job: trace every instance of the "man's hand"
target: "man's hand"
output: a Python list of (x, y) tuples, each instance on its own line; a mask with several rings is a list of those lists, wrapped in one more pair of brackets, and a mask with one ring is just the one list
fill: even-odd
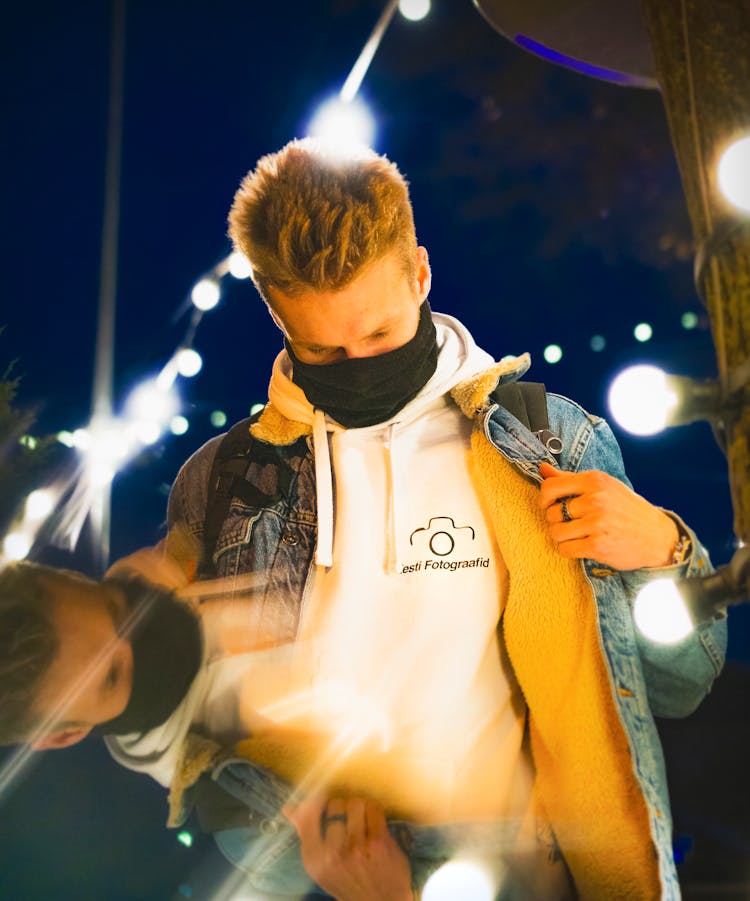
[(178, 590), (184, 588), (188, 583), (187, 576), (174, 559), (165, 552), (164, 541), (153, 547), (142, 548), (115, 562), (106, 573), (104, 577), (137, 575), (156, 585), (171, 590)]
[(303, 864), (311, 878), (338, 901), (412, 901), (410, 865), (406, 857), (388, 830), (382, 807), (363, 798), (331, 799), (312, 797), (295, 806), (286, 805), (282, 812), (293, 824), (300, 838)]
[(544, 479), (540, 492), (539, 502), (548, 522), (550, 536), (557, 544), (560, 555), (570, 558), (590, 558), (620, 570), (632, 570), (647, 567), (660, 567), (669, 565), (679, 537), (678, 527), (672, 518), (609, 474), (596, 470), (574, 473), (561, 471), (549, 464), (541, 463), (540, 473)]

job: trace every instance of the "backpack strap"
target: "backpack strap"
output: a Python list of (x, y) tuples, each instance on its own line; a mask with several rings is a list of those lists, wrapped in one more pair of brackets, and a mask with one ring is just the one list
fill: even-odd
[(214, 458), (209, 478), (203, 534), (203, 550), (198, 569), (199, 578), (215, 577), (214, 554), (223, 523), (228, 515), (232, 500), (236, 497), (250, 505), (266, 506), (272, 499), (246, 480), (246, 475), (253, 458), (253, 452), (258, 442), (250, 433), (250, 427), (258, 418), (260, 413), (236, 423), (224, 436)]
[(563, 448), (561, 439), (550, 430), (547, 405), (546, 391), (544, 383), (518, 381), (499, 386), (491, 393), (490, 398), (504, 408), (537, 436), (551, 454), (556, 457), (560, 454)]

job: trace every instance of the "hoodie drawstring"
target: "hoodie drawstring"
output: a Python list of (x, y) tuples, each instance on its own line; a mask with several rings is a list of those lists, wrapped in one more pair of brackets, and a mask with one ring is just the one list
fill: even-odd
[(333, 563), (333, 497), (332, 474), (325, 415), (323, 411), (315, 408), (313, 418), (313, 446), (315, 470), (317, 516), (317, 538), (315, 554), (315, 563), (320, 566), (331, 567)]
[(395, 469), (393, 461), (393, 448), (396, 423), (391, 423), (388, 429), (388, 435), (385, 445), (387, 464), (388, 519), (386, 542), (385, 569), (388, 574), (397, 574), (401, 569), (398, 556), (397, 527), (397, 514), (396, 503), (397, 493), (395, 489)]

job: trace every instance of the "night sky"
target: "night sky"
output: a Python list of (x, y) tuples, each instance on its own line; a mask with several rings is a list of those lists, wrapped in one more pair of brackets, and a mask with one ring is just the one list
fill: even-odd
[[(379, 122), (375, 147), (397, 162), (410, 181), (419, 239), (430, 253), (433, 270), (432, 308), (459, 317), (494, 356), (531, 351), (534, 366), (528, 376), (606, 416), (607, 383), (624, 364), (644, 360), (692, 377), (709, 378), (717, 371), (708, 322), (693, 289), (690, 230), (659, 94), (598, 82), (544, 63), (513, 46), (490, 28), (468, 0), (433, 0), (433, 13), (419, 24), (395, 16), (360, 92)], [(186, 333), (191, 285), (229, 252), (225, 218), (238, 183), (260, 156), (303, 134), (318, 103), (338, 91), (384, 5), (366, 0), (273, 4), (218, 0), (129, 0), (127, 14), (115, 366), (116, 407), (138, 381), (159, 371)], [(43, 1), (6, 10), (2, 32), (2, 288), (0, 372), (14, 359), (21, 403), (37, 411), (37, 434), (85, 426), (90, 410), (101, 253), (108, 102), (110, 2), (87, 0), (65, 4)], [(194, 898), (208, 898), (222, 863), (205, 838), (188, 850), (163, 828), (167, 806), (161, 788), (116, 766), (95, 740), (69, 751), (39, 755), (13, 792), (0, 800), (0, 898), (166, 899), (191, 884)], [(251, 404), (265, 400), (270, 365), (282, 341), (250, 283), (224, 279), (222, 303), (203, 318), (194, 343), (205, 359), (202, 373), (180, 386), (190, 430), (143, 453), (113, 484), (112, 558), (159, 539), (162, 533), (166, 494), (181, 462), (214, 433), (209, 413), (221, 408), (232, 422), (248, 414)], [(664, 733), (674, 753), (675, 809), (688, 857), (684, 871), (708, 879), (743, 878), (740, 861), (750, 852), (748, 804), (739, 802), (740, 761), (748, 744), (741, 697), (746, 678), (750, 625), (742, 609), (731, 615), (730, 669), (699, 716)], [(733, 550), (732, 517), (725, 461), (707, 425), (697, 424), (646, 440), (618, 433), (631, 480), (641, 494), (679, 513), (696, 528), (717, 564), (727, 561)], [(54, 558), (78, 568), (91, 567), (89, 551)], [(558, 365), (545, 364), (541, 351), (553, 341), (564, 349)], [(644, 320), (653, 325), (654, 339), (639, 345), (632, 328)], [(718, 770), (711, 790), (686, 790)], [(597, 354), (588, 344), (595, 333), (606, 337), (606, 348)], [(684, 312), (697, 313), (696, 328), (681, 327)]]

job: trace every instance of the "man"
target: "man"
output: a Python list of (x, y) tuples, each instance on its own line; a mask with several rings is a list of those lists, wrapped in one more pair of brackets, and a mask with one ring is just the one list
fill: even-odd
[[(169, 525), (194, 537), (198, 552), (186, 552), (168, 537), (166, 549), (186, 578), (218, 576), (223, 586), (219, 610), (234, 612), (254, 637), (235, 726), (222, 736), (231, 743), (243, 729), (251, 737), (236, 748), (247, 764), (224, 767), (257, 809), (277, 828), (279, 806), (298, 830), (301, 848), (245, 827), (225, 829), (218, 838), (225, 852), (263, 888), (298, 888), (299, 859), (316, 882), (341, 901), (407, 898), (439, 862), (464, 849), (494, 863), (497, 885), (507, 870), (506, 897), (562, 897), (568, 870), (580, 898), (677, 897), (663, 761), (651, 715), (685, 715), (701, 701), (722, 663), (724, 624), (708, 626), (671, 649), (652, 647), (635, 634), (629, 607), (636, 589), (654, 575), (695, 573), (708, 564), (704, 550), (684, 524), (631, 491), (608, 425), (562, 397), (548, 396), (550, 428), (563, 441), (558, 466), (538, 438), (489, 398), (496, 386), (522, 377), (529, 364), (525, 356), (495, 364), (458, 321), (429, 310), (430, 268), (426, 250), (417, 245), (406, 183), (394, 165), (371, 153), (342, 162), (314, 143), (302, 140), (261, 161), (239, 189), (230, 217), (230, 236), (252, 264), (254, 282), (285, 337), (285, 348), (274, 364), (267, 407), (248, 431), (241, 490), (211, 540), (205, 530), (218, 438), (186, 462), (170, 495)], [(173, 758), (177, 737), (133, 734), (107, 740), (116, 760), (175, 785), (184, 769)], [(203, 722), (197, 731), (222, 739)]]
[[(629, 611), (633, 593), (654, 572), (694, 573), (707, 563), (702, 548), (683, 523), (634, 494), (625, 481), (619, 450), (606, 424), (561, 397), (549, 397), (551, 428), (562, 440), (560, 472), (543, 446), (488, 397), (496, 385), (519, 378), (529, 365), (525, 357), (496, 365), (456, 320), (429, 312), (430, 273), (427, 251), (417, 245), (406, 183), (394, 165), (371, 153), (342, 162), (313, 142), (301, 140), (261, 160), (237, 193), (230, 216), (230, 236), (251, 264), (255, 284), (285, 338), (285, 348), (274, 364), (267, 407), (250, 429), (253, 442), (246, 477), (260, 497), (234, 500), (208, 559), (190, 561), (202, 574), (262, 576), (254, 599), (261, 628), (299, 649), (283, 691), (274, 686), (253, 696), (253, 715), (301, 734), (330, 729), (329, 749), (348, 742), (345, 755), (319, 753), (331, 778), (350, 767), (346, 782), (412, 823), (429, 824), (486, 821), (517, 824), (529, 817), (550, 824), (580, 895), (589, 897), (674, 895), (677, 891), (671, 857), (668, 808), (660, 752), (650, 712), (673, 716), (689, 712), (709, 687), (722, 657), (722, 625), (705, 629), (671, 651), (649, 646), (636, 636)], [(218, 443), (214, 440), (185, 464), (171, 495), (169, 523), (182, 525), (203, 545), (209, 474)], [(298, 821), (306, 866), (325, 887), (335, 886), (335, 866), (326, 871), (326, 842), (341, 843), (351, 822), (342, 818), (322, 836), (314, 815)]]

